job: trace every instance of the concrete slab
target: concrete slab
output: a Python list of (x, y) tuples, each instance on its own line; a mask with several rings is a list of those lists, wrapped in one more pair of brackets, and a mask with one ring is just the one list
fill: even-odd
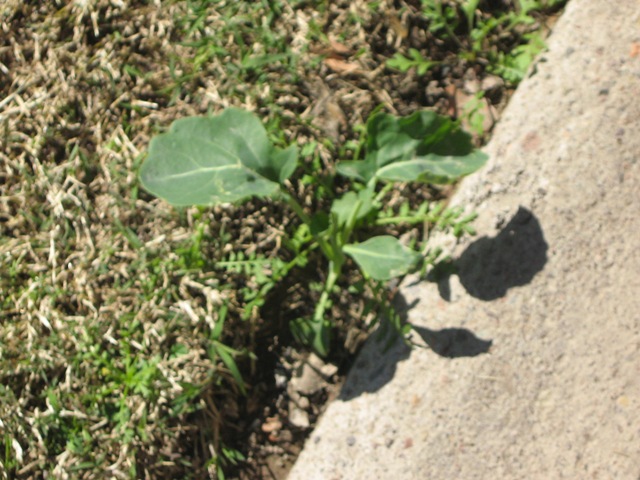
[(572, 0), (548, 41), (549, 48), (515, 94), (486, 150), (492, 158), (484, 170), (464, 181), (453, 201), (479, 211), (478, 236), (452, 247), (458, 273), (435, 283), (411, 279), (401, 288), (407, 314), (425, 348), (409, 350), (398, 344), (384, 354), (374, 341), (368, 342), (349, 376), (339, 399), (330, 405), (291, 472), (289, 480), (388, 479), (546, 479), (555, 478), (640, 479), (640, 2), (629, 0), (608, 3), (597, 0)]

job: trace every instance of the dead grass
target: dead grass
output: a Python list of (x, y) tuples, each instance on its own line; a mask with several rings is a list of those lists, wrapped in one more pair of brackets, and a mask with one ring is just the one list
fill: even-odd
[(177, 116), (206, 111), (193, 105), (189, 97), (172, 99), (153, 88), (172, 84), (168, 57), (184, 55), (184, 47), (174, 44), (175, 18), (185, 15), (185, 5), (145, 6), (141, 2), (95, 2), (31, 5), (19, 1), (3, 7), (2, 73), (2, 195), (0, 204), (3, 307), (1, 373), (5, 477), (39, 478), (48, 471), (57, 478), (99, 478), (106, 472), (115, 478), (187, 478), (202, 478), (208, 460), (220, 446), (220, 425), (235, 420), (237, 388), (222, 364), (207, 354), (207, 335), (220, 302), (215, 275), (197, 272), (176, 253), (192, 243), (193, 220), (188, 216), (179, 218), (164, 205), (139, 196), (136, 170), (151, 133)]
[[(264, 403), (273, 388), (273, 365), (288, 342), (282, 305), (267, 305), (241, 321), (244, 305), (239, 291), (248, 279), (215, 266), (232, 251), (276, 256), (289, 214), (267, 204), (253, 203), (242, 208), (176, 211), (140, 190), (136, 174), (150, 137), (181, 116), (209, 113), (233, 105), (260, 112), (276, 142), (318, 143), (311, 156), (330, 171), (341, 144), (357, 138), (354, 128), (379, 104), (402, 115), (427, 105), (454, 114), (456, 97), (448, 86), (462, 89), (464, 81), (482, 77), (482, 65), (457, 62), (445, 73), (437, 70), (425, 78), (391, 71), (383, 63), (400, 47), (423, 44), (440, 60), (450, 58), (446, 44), (436, 42), (419, 24), (416, 2), (381, 2), (377, 10), (364, 1), (219, 2), (199, 1), (88, 0), (37, 2), (6, 0), (0, 8), (0, 447), (1, 478), (216, 478), (218, 465), (231, 472), (229, 447), (238, 448), (252, 431), (255, 452), (267, 441), (257, 426), (271, 412)], [(216, 339), (235, 350), (250, 394), (243, 397), (230, 369), (212, 349)], [(286, 285), (292, 294), (290, 308), (304, 311), (312, 299)], [(224, 304), (229, 308), (223, 337), (212, 338)], [(301, 185), (298, 189), (308, 205), (322, 200)], [(342, 299), (344, 316), (354, 307), (353, 300)]]

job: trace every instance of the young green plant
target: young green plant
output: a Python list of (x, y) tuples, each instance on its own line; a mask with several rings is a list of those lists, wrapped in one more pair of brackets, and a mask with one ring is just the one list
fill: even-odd
[[(150, 192), (176, 206), (209, 205), (242, 201), (252, 197), (267, 197), (287, 203), (302, 222), (300, 228), (308, 232), (308, 249), (319, 248), (328, 261), (326, 279), (312, 317), (295, 320), (291, 325), (294, 335), (323, 356), (329, 352), (331, 323), (326, 314), (331, 304), (331, 297), (349, 256), (358, 265), (365, 279), (381, 283), (404, 275), (419, 268), (423, 260), (422, 254), (407, 247), (394, 237), (387, 235), (375, 236), (359, 242), (358, 231), (368, 224), (375, 223), (383, 211), (382, 198), (393, 182), (449, 183), (480, 168), (486, 162), (487, 156), (473, 147), (470, 136), (459, 129), (458, 124), (431, 111), (421, 111), (400, 119), (385, 113), (371, 115), (366, 127), (365, 159), (338, 162), (337, 173), (351, 180), (352, 189), (334, 200), (328, 212), (307, 212), (284, 185), (298, 167), (298, 153), (295, 144), (283, 150), (270, 145), (264, 126), (254, 114), (231, 107), (218, 115), (209, 117), (192, 117), (176, 120), (168, 132), (157, 136), (151, 140), (148, 157), (140, 169), (141, 184)], [(385, 216), (384, 223), (394, 223), (394, 217)], [(423, 208), (422, 214), (425, 218), (432, 213)]]

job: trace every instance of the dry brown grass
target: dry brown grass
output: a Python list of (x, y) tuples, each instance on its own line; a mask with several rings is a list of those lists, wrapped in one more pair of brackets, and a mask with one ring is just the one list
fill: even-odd
[[(48, 471), (56, 478), (124, 478), (203, 477), (207, 461), (220, 446), (220, 426), (238, 419), (237, 388), (226, 369), (207, 353), (207, 336), (220, 302), (215, 274), (192, 271), (175, 252), (191, 245), (192, 216), (179, 218), (165, 205), (139, 195), (135, 170), (151, 134), (177, 116), (199, 113), (220, 106), (213, 101), (196, 105), (188, 94), (173, 98), (158, 91), (173, 84), (169, 58), (184, 56), (188, 50), (176, 43), (175, 19), (186, 15), (186, 4), (146, 5), (142, 2), (95, 1), (32, 5), (20, 1), (5, 4), (0, 13), (2, 24), (0, 118), (3, 127), (0, 152), (2, 171), (0, 206), (3, 310), (0, 328), (2, 392), (0, 409), (5, 477), (40, 478)], [(187, 388), (197, 389), (201, 393), (186, 397), (184, 412), (176, 406)]]

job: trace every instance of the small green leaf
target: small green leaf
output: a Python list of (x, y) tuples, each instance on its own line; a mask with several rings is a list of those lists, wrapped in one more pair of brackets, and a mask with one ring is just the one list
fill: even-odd
[(411, 68), (416, 66), (418, 75), (424, 75), (430, 68), (439, 63), (440, 62), (431, 61), (422, 56), (419, 50), (411, 47), (408, 52), (410, 57), (406, 57), (400, 53), (396, 53), (391, 59), (387, 60), (387, 66), (405, 72)]
[(405, 72), (409, 70), (414, 64), (411, 59), (405, 57), (401, 53), (397, 52), (391, 59), (387, 60), (387, 67), (394, 68), (401, 71), (401, 72)]
[(290, 329), (298, 341), (305, 345), (311, 346), (316, 353), (322, 357), (326, 357), (330, 351), (331, 331), (331, 324), (325, 320), (316, 320), (303, 318), (299, 318), (290, 322)]
[(212, 353), (217, 354), (217, 355), (228, 369), (242, 394), (246, 395), (246, 387), (236, 363), (233, 357), (237, 352), (221, 343), (217, 342), (210, 348), (214, 351)]
[(220, 307), (218, 314), (218, 319), (215, 323), (213, 329), (211, 330), (210, 337), (211, 340), (216, 341), (220, 339), (224, 326), (226, 318), (228, 311), (228, 305), (224, 304)]
[(336, 214), (339, 225), (345, 225), (353, 215), (356, 222), (364, 218), (370, 213), (373, 206), (373, 192), (368, 189), (364, 189), (357, 193), (353, 191), (348, 192), (340, 198), (335, 200), (331, 207), (331, 212)]
[(359, 266), (364, 273), (375, 280), (386, 280), (406, 274), (415, 269), (423, 258), (420, 254), (406, 247), (397, 238), (390, 236), (377, 236), (358, 244), (353, 244), (345, 245), (343, 249), (345, 253), (351, 256)]

